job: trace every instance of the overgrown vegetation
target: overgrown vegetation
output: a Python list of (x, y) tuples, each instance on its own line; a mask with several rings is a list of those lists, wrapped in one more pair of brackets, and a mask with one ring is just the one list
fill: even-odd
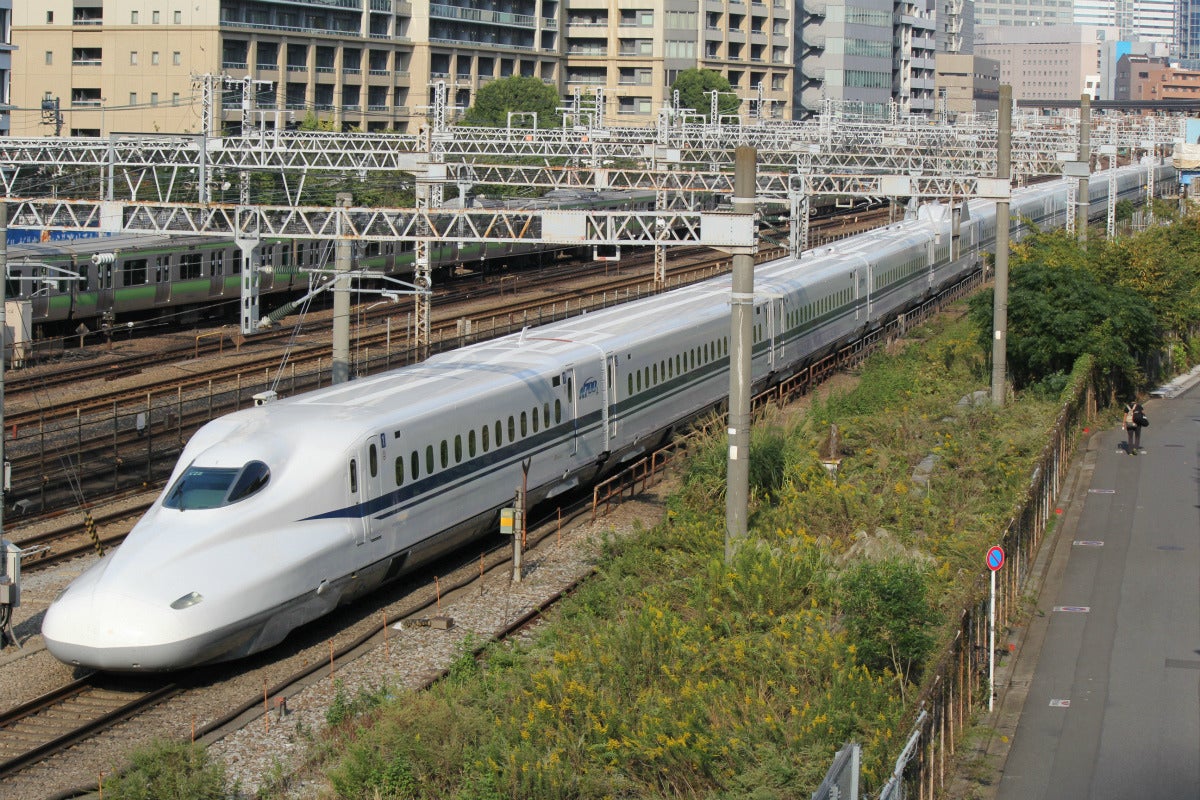
[(206, 750), (200, 746), (159, 741), (135, 751), (131, 757), (131, 766), (123, 773), (106, 778), (103, 782), (103, 796), (112, 800), (160, 800), (164, 798), (185, 798), (189, 800), (221, 800), (227, 796), (224, 766), (210, 759)]

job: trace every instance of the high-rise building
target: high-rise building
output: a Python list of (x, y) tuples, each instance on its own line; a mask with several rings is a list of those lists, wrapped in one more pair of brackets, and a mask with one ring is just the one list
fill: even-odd
[(1106, 27), (1117, 27), (1121, 40), (1130, 41), (1155, 42), (1169, 44), (1175, 40), (1175, 0), (1074, 0), (1074, 23), (1078, 25)]
[(977, 27), (992, 26), (1019, 27), (1071, 24), (1074, 20), (1073, 0), (977, 0), (975, 7), (975, 23)]

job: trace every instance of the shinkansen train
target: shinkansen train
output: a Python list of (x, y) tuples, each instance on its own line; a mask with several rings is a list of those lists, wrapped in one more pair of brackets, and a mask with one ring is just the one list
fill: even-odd
[[(386, 582), (493, 529), (528, 464), (529, 501), (537, 503), (599, 479), (658, 446), (687, 421), (719, 407), (729, 391), (730, 280), (728, 276), (463, 348), (411, 366), (229, 414), (204, 426), (188, 442), (164, 490), (122, 545), (90, 568), (57, 598), (45, 615), (42, 632), (51, 654), (70, 664), (113, 671), (171, 670), (246, 656), (277, 644), (291, 631)], [(978, 269), (996, 231), (995, 204), (973, 201), (960, 230), (961, 251), (952, 259), (950, 215), (934, 213), (756, 268), (752, 352), (753, 388), (761, 391)], [(1022, 236), (1025, 219), (1044, 228), (1063, 225), (1068, 211), (1066, 182), (1060, 180), (1013, 192), (1013, 238)], [(1147, 169), (1119, 168), (1115, 185), (1121, 198), (1143, 199)], [(1102, 216), (1109, 184), (1102, 172), (1090, 184), (1091, 209)]]
[[(94, 329), (106, 313), (111, 321), (208, 318), (237, 313), (244, 254), (232, 241), (210, 237), (125, 234), (9, 246), (7, 298), (31, 301), (32, 322), (44, 336), (74, 332), (80, 323)], [(310, 270), (333, 267), (332, 245), (327, 241), (283, 240), (264, 242), (260, 248), (260, 294), (265, 310), (307, 290)], [(559, 257), (587, 255), (579, 248), (549, 249), (534, 243), (440, 243), (430, 247), (430, 263), (438, 284), (455, 268), (489, 271), (551, 261)], [(630, 210), (653, 209), (655, 198), (653, 192), (555, 190), (540, 198), (479, 202), (482, 207)], [(414, 254), (412, 242), (388, 243), (371, 242), (358, 254), (357, 264), (401, 279), (412, 278)]]

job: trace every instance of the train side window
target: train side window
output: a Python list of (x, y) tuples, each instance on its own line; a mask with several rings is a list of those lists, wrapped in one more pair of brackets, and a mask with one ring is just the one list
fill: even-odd
[(490, 430), (486, 423), (481, 430), (481, 443), (483, 452), (489, 452), (490, 446), (489, 436)]
[(495, 438), (496, 446), (498, 447), (502, 446), (503, 442), (502, 429), (502, 424), (500, 420), (495, 421)]
[(646, 390), (652, 386), (650, 379), (650, 367), (643, 367), (643, 379)]
[(456, 434), (454, 441), (454, 459), (456, 464), (461, 463), (463, 450), (462, 439), (461, 434)]
[(709, 359), (709, 346), (706, 342), (703, 349), (703, 363), (708, 363)]
[(627, 395), (631, 397), (634, 393), (634, 377), (632, 373), (627, 375), (628, 388)]
[(683, 374), (683, 370), (680, 365), (684, 363), (679, 353), (675, 355), (675, 373), (681, 375)]
[(420, 462), (419, 454), (417, 450), (413, 450), (411, 453), (410, 463), (411, 473), (414, 481), (418, 479), (420, 474), (419, 468)]
[(508, 441), (512, 442), (516, 441), (516, 436), (515, 417), (511, 414), (508, 418)]
[(124, 262), (122, 266), (123, 275), (122, 278), (122, 285), (127, 286), (144, 285), (147, 281), (147, 259), (131, 259)]
[(394, 467), (395, 473), (395, 479), (397, 487), (403, 486), (404, 480), (404, 468), (403, 457), (401, 456), (395, 459)]
[(224, 260), (225, 254), (223, 250), (217, 250), (210, 254), (210, 275), (215, 276), (220, 276), (224, 274)]
[(356, 460), (351, 458), (349, 466), (350, 490), (351, 494), (357, 494), (358, 490), (358, 477), (357, 475)]
[(435, 466), (434, 461), (434, 449), (431, 443), (426, 448), (425, 458), (426, 464), (426, 474), (433, 474)]
[(440, 463), (442, 469), (446, 469), (449, 462), (449, 448), (446, 440), (441, 440), (440, 447)]
[(532, 408), (531, 415), (532, 429), (535, 434), (539, 431), (539, 414), (536, 405)]
[(181, 255), (179, 260), (180, 268), (180, 280), (196, 279), (202, 277), (202, 259), (203, 257), (201, 253), (186, 253)]
[(640, 393), (642, 390), (642, 374), (640, 370), (636, 372), (636, 391)]
[(555, 412), (554, 416), (555, 420), (555, 424), (561, 423), (561, 403), (559, 399), (555, 399)]
[(476, 434), (474, 429), (471, 429), (468, 434), (468, 454), (469, 458), (474, 458), (476, 455)]
[(528, 434), (528, 427), (527, 412), (523, 411), (520, 414), (520, 434), (522, 438), (526, 437)]
[(550, 406), (548, 402), (543, 403), (543, 417), (544, 427), (549, 428), (550, 424)]
[(369, 459), (369, 471), (370, 477), (375, 478), (378, 474), (378, 455), (376, 446), (373, 442), (369, 447), (368, 453)]
[(649, 385), (657, 385), (659, 381), (658, 372), (658, 364), (656, 363), (652, 365), (652, 381)]

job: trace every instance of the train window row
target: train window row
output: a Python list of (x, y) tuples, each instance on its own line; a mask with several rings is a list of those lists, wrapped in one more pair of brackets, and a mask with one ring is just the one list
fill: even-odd
[(638, 393), (712, 362), (716, 359), (728, 356), (728, 337), (724, 337), (667, 358), (648, 366), (631, 370), (627, 375), (627, 396), (631, 397)]
[(877, 273), (877, 288), (890, 285), (907, 278), (925, 267), (925, 260), (920, 257), (915, 257), (891, 268)]
[(793, 311), (788, 312), (786, 321), (789, 328), (795, 328), (812, 321), (834, 310), (850, 303), (853, 299), (853, 293), (852, 288), (848, 287), (834, 293), (807, 304)]
[[(417, 480), (423, 475), (431, 475), (440, 469), (445, 470), (452, 464), (460, 464), (465, 459), (472, 459), (491, 450), (516, 441), (551, 425), (551, 418), (556, 425), (562, 422), (562, 400), (555, 399), (552, 412), (551, 403), (547, 402), (540, 407), (534, 406), (531, 410), (508, 416), (506, 424), (501, 420), (496, 420), (493, 425), (484, 425), (477, 429), (470, 430), (465, 434), (456, 434), (452, 440), (442, 439), (436, 449), (433, 444), (426, 445), (423, 451), (416, 449), (411, 451), (406, 463), (404, 456), (398, 456), (394, 461), (394, 478), (396, 487), (403, 486), (406, 480)], [(370, 458), (369, 465), (371, 477), (377, 476), (377, 466), (374, 461), (375, 445), (369, 447)], [(352, 492), (356, 491), (352, 478)]]
[[(191, 280), (240, 274), (243, 267), (243, 256), (239, 247), (228, 246), (173, 253), (168, 252), (139, 254), (134, 250), (119, 256), (115, 264), (94, 265), (87, 256), (76, 256), (73, 261), (54, 259), (55, 266), (80, 274), (80, 281), (63, 279), (59, 272), (40, 265), (29, 265), (27, 273), (21, 260), (15, 257), (10, 260), (10, 280), (6, 286), (9, 297), (30, 296), (48, 293), (84, 292), (168, 283), (174, 280)], [(259, 256), (262, 265), (277, 269), (302, 268), (318, 265), (322, 259), (322, 242), (295, 241), (290, 243), (270, 243), (262, 245)], [(37, 280), (18, 280), (31, 277)]]

